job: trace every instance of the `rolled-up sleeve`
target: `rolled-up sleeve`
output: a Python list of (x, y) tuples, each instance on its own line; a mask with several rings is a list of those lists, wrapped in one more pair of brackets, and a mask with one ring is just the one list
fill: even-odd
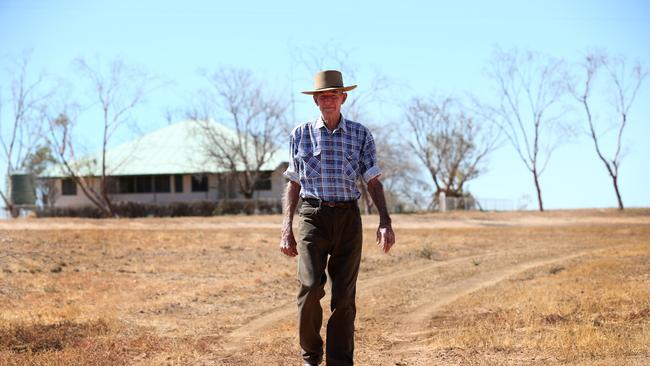
[(378, 165), (377, 161), (376, 150), (374, 140), (372, 135), (369, 130), (366, 130), (366, 136), (363, 144), (361, 160), (361, 173), (364, 180), (366, 184), (372, 179), (382, 174)]
[(297, 169), (296, 159), (297, 151), (294, 134), (295, 131), (290, 134), (289, 151), (289, 164), (285, 172), (283, 173), (284, 177), (296, 183), (300, 183), (299, 176)]

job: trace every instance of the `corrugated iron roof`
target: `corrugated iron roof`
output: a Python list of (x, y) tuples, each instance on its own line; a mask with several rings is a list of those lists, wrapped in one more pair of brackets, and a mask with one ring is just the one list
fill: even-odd
[[(117, 176), (132, 175), (182, 174), (215, 173), (228, 171), (228, 169), (218, 166), (208, 155), (205, 149), (208, 139), (202, 129), (202, 121), (188, 120), (175, 123), (147, 134), (135, 140), (128, 142), (107, 150), (107, 175)], [(96, 154), (82, 159), (75, 163), (80, 169), (79, 175), (92, 176), (101, 176), (101, 151)], [(288, 153), (286, 149), (278, 149), (271, 160), (263, 164), (263, 170), (274, 170), (282, 163), (288, 161)], [(209, 125), (221, 135), (233, 138), (237, 136), (235, 131), (217, 122), (209, 121)], [(41, 177), (63, 177), (69, 175), (62, 166), (53, 166), (41, 175)]]

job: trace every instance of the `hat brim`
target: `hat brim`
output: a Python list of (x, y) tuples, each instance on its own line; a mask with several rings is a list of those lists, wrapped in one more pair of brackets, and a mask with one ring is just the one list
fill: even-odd
[(358, 85), (349, 85), (351, 86), (340, 87), (336, 87), (324, 88), (316, 90), (302, 91), (303, 94), (313, 95), (321, 92), (339, 90), (345, 92), (355, 89)]

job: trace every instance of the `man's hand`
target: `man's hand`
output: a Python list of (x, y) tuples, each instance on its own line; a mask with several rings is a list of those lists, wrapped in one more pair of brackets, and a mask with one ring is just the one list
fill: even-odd
[(297, 249), (297, 244), (292, 230), (284, 230), (282, 234), (280, 245), (280, 249), (282, 253), (290, 257), (294, 257), (298, 254)]
[(386, 225), (382, 225), (380, 224), (377, 230), (377, 245), (382, 247), (382, 250), (387, 254), (395, 242), (395, 235), (392, 228), (390, 224)]
[(391, 224), (391, 220), (386, 205), (385, 197), (382, 184), (378, 177), (373, 177), (368, 183), (368, 190), (373, 201), (378, 211), (380, 220), (379, 227), (377, 231), (377, 245), (381, 246), (386, 254), (395, 243), (395, 236)]
[(298, 255), (297, 248), (297, 244), (293, 234), (292, 223), (293, 217), (299, 198), (299, 193), (302, 187), (297, 183), (289, 180), (285, 192), (283, 208), (284, 216), (283, 226), (280, 244), (280, 249), (282, 253), (290, 257), (294, 257)]

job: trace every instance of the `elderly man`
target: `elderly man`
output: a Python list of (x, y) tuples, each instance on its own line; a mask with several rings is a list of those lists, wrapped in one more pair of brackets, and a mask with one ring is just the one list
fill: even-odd
[[(318, 72), (315, 76), (314, 90), (302, 92), (312, 96), (322, 115), (318, 119), (301, 124), (292, 131), (290, 138), (290, 155), (289, 166), (284, 175), (290, 180), (285, 191), (284, 220), (280, 248), (285, 255), (293, 257), (299, 254), (298, 275), (301, 284), (298, 295), (300, 344), (305, 365), (319, 365), (323, 356), (323, 341), (320, 335), (322, 320), (322, 309), (319, 300), (325, 295), (326, 269), (331, 281), (331, 315), (327, 324), (326, 361), (329, 366), (353, 365), (355, 304), (356, 283), (360, 264), (362, 245), (362, 230), (360, 214), (357, 202), (360, 196), (356, 183), (358, 177), (362, 177), (379, 213), (380, 220), (377, 232), (377, 244), (381, 246), (384, 252), (388, 252), (395, 241), (390, 218), (386, 206), (383, 187), (379, 179), (381, 173), (377, 163), (374, 140), (369, 130), (359, 123), (347, 120), (342, 116), (340, 110), (347, 97), (346, 92), (354, 89), (356, 85), (344, 86), (341, 72), (333, 70)], [(303, 201), (299, 211), (299, 231), (297, 243), (292, 230), (293, 216), (300, 197)]]

